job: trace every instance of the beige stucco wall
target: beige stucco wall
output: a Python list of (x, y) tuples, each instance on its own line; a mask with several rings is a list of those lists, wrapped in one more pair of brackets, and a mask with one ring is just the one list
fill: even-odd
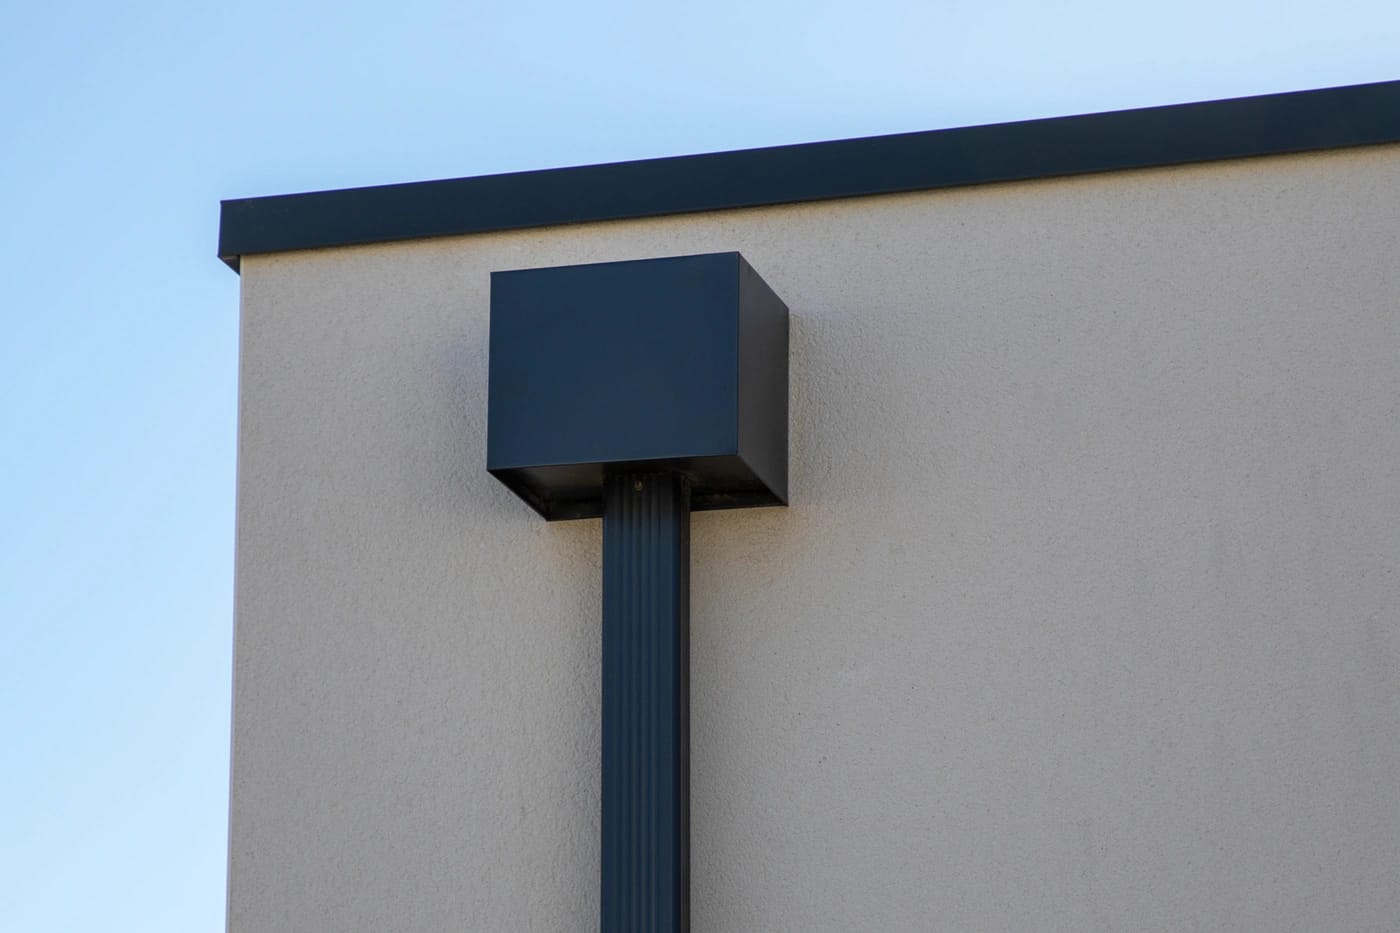
[(693, 918), (695, 931), (1395, 930), (1400, 905), (1400, 146), (976, 188), (244, 259), (238, 564), (230, 890), (232, 931), (583, 931), (597, 925), (600, 524), (545, 524), (484, 472), (488, 272), (499, 269), (739, 249), (792, 308), (792, 508), (697, 514), (693, 521)]

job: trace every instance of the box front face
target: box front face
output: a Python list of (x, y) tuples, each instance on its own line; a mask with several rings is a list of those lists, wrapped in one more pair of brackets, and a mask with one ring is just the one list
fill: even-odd
[(608, 462), (733, 453), (736, 449), (738, 293), (736, 255), (711, 255), (501, 272), (492, 275), (488, 439), (488, 462), (491, 468)]

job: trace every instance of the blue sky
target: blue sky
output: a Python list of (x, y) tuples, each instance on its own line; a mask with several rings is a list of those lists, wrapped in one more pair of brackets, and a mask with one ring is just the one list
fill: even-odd
[(213, 931), (223, 929), (231, 643), (238, 278), (214, 258), (220, 198), (488, 173), (1014, 120), (1400, 78), (1400, 7), (1390, 2), (987, 3), (821, 2), (386, 4), (263, 2), (0, 3), (0, 314), (0, 489), (0, 931)]

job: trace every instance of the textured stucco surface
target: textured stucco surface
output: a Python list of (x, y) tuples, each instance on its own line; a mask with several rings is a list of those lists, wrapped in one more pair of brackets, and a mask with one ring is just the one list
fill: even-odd
[(1400, 901), (1400, 148), (1390, 147), (805, 205), (245, 258), (229, 924), (234, 931), (580, 931), (597, 924), (600, 523), (545, 524), (484, 472), (488, 273), (496, 269), (738, 249), (792, 308), (792, 508), (696, 514), (693, 527), (693, 919), (696, 932), (894, 930), (1394, 930)]

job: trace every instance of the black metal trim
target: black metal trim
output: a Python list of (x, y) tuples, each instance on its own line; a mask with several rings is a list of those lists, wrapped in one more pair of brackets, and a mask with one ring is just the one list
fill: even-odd
[(1396, 142), (1400, 142), (1400, 81), (962, 128), (579, 167), (223, 201), (218, 256), (236, 270), (242, 255), (851, 197)]

